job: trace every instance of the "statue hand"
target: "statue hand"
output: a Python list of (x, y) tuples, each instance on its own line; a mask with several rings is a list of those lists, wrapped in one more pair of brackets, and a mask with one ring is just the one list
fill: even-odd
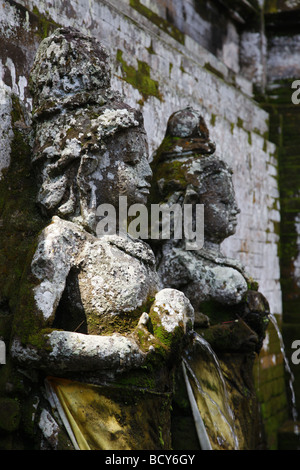
[(148, 351), (163, 347), (166, 350), (170, 351), (179, 346), (185, 335), (193, 328), (194, 318), (194, 310), (190, 302), (182, 292), (174, 289), (164, 289), (156, 294), (155, 299), (148, 314), (144, 312), (141, 317), (136, 330), (140, 345), (142, 337), (143, 349)]
[(160, 291), (156, 294), (155, 299), (151, 307), (149, 315), (152, 321), (156, 324), (158, 320), (159, 327), (170, 333), (175, 333), (176, 328), (180, 327), (185, 333), (194, 326), (194, 310), (189, 300), (182, 292), (175, 289), (167, 288)]

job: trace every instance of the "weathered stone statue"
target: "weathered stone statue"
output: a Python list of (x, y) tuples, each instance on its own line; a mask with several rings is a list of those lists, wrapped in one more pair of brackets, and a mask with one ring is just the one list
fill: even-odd
[(186, 333), (193, 323), (193, 308), (182, 292), (174, 289), (159, 290), (153, 251), (143, 242), (123, 233), (108, 234), (98, 238), (96, 234), (98, 205), (110, 204), (118, 211), (119, 196), (126, 196), (129, 204), (146, 202), (151, 178), (146, 137), (141, 114), (124, 103), (119, 95), (110, 89), (110, 71), (107, 53), (99, 43), (72, 29), (60, 29), (40, 44), (31, 75), (31, 88), (34, 102), (33, 121), (35, 134), (33, 160), (39, 188), (38, 203), (45, 216), (52, 220), (41, 232), (21, 290), (20, 307), (15, 318), (11, 353), (20, 368), (37, 373), (37, 383), (46, 378), (46, 391), (51, 404), (59, 412), (56, 417), (51, 416), (49, 405), (45, 404), (40, 422), (46, 448), (59, 448), (59, 423), (64, 422), (74, 446), (83, 449), (148, 449), (171, 448), (169, 414), (172, 368), (180, 354)]
[[(231, 384), (235, 384), (232, 394), (236, 394), (236, 390), (249, 390), (248, 396), (238, 399), (240, 403), (253, 397), (252, 368), (255, 355), (260, 351), (268, 322), (268, 303), (242, 265), (236, 260), (226, 258), (222, 253), (220, 247), (223, 240), (235, 233), (238, 210), (232, 180), (232, 172), (226, 163), (216, 156), (214, 144), (210, 141), (208, 129), (201, 115), (195, 109), (187, 108), (173, 114), (169, 119), (165, 138), (154, 156), (152, 165), (153, 173), (153, 188), (151, 201), (170, 207), (174, 204), (204, 204), (204, 246), (198, 250), (186, 250), (184, 239), (161, 240), (154, 245), (157, 257), (157, 267), (162, 286), (181, 290), (190, 300), (195, 310), (195, 328), (210, 345), (223, 363), (224, 368)], [(251, 438), (253, 429), (249, 426), (246, 447), (252, 445)], [(246, 416), (240, 407), (239, 416)], [(195, 351), (199, 346), (199, 342), (195, 341)], [(198, 222), (194, 216), (194, 225)]]

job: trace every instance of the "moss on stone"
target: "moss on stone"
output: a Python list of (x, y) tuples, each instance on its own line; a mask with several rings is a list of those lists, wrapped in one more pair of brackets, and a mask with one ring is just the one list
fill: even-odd
[(166, 33), (182, 44), (184, 44), (184, 34), (177, 28), (166, 20), (160, 17), (150, 9), (144, 5), (138, 0), (130, 0), (130, 6), (141, 14)]
[(131, 311), (126, 312), (118, 313), (112, 317), (110, 314), (108, 318), (104, 316), (99, 317), (96, 311), (96, 314), (91, 313), (87, 314), (87, 318), (88, 334), (111, 335), (117, 331), (120, 334), (125, 335), (130, 333), (134, 331), (138, 324), (139, 320), (143, 312), (149, 313), (150, 308), (154, 299), (151, 295), (141, 306)]
[[(10, 326), (16, 330), (16, 323), (21, 319), (22, 326), (17, 328), (18, 332), (32, 334), (32, 294), (28, 288), (36, 282), (25, 272), (26, 266), (31, 260), (35, 247), (37, 235), (45, 223), (41, 217), (36, 206), (36, 185), (31, 166), (31, 148), (29, 144), (29, 134), (22, 108), (17, 97), (13, 95), (12, 128), (14, 136), (11, 145), (11, 163), (0, 182), (0, 216), (2, 220), (0, 255), (0, 282), (1, 288), (0, 301), (5, 302), (7, 313), (13, 316), (10, 320)], [(6, 338), (9, 333), (6, 328)], [(26, 326), (25, 331), (22, 329)]]
[(32, 14), (36, 16), (37, 20), (37, 27), (36, 31), (39, 36), (43, 39), (44, 39), (50, 35), (55, 29), (62, 26), (51, 19), (47, 19), (47, 17), (38, 10), (37, 6), (33, 6), (32, 10)]
[(251, 145), (252, 145), (252, 136), (250, 131), (248, 131), (248, 144)]
[(204, 68), (210, 72), (217, 76), (223, 80), (224, 80), (224, 75), (220, 71), (215, 68), (208, 62), (204, 64)]
[(213, 113), (212, 112), (211, 117), (210, 124), (213, 126), (215, 126), (216, 118), (217, 116)]
[(182, 325), (177, 325), (173, 331), (167, 331), (163, 325), (161, 320), (162, 316), (168, 314), (168, 312), (163, 305), (161, 306), (155, 305), (155, 308), (151, 308), (149, 314), (152, 326), (153, 336), (158, 340), (159, 340), (165, 350), (167, 355), (171, 355), (176, 352), (183, 338), (183, 329)]
[(148, 48), (146, 48), (149, 54), (154, 55), (152, 54), (156, 54), (154, 49), (153, 46), (152, 39), (150, 45)]
[(138, 89), (142, 96), (145, 102), (149, 97), (149, 96), (153, 96), (161, 101), (163, 100), (162, 96), (159, 90), (159, 86), (158, 81), (153, 80), (150, 75), (150, 66), (145, 62), (141, 61), (137, 58), (138, 67), (137, 71), (133, 66), (127, 64), (123, 57), (123, 52), (118, 48), (116, 59), (121, 65), (123, 73), (123, 77), (120, 77), (135, 88)]

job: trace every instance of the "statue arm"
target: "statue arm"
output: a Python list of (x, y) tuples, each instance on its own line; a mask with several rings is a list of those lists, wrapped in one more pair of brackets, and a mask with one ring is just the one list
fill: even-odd
[[(35, 285), (31, 290), (33, 300), (29, 318), (29, 313), (19, 312), (19, 316), (22, 320), (15, 329), (15, 335), (12, 342), (11, 351), (12, 357), (20, 363), (27, 367), (31, 366), (48, 370), (66, 370), (71, 371), (90, 370), (121, 370), (141, 365), (156, 348), (163, 346), (167, 352), (175, 346), (172, 338), (185, 335), (187, 324), (191, 321), (193, 310), (186, 297), (180, 292), (173, 289), (164, 289), (157, 294), (148, 317), (151, 321), (151, 327), (143, 314), (136, 330), (133, 334), (126, 336), (115, 334), (108, 336), (86, 335), (75, 332), (52, 329), (56, 310), (65, 288), (68, 274), (82, 248), (82, 242), (86, 242), (86, 234), (73, 224), (54, 217), (53, 222), (41, 233), (35, 253), (31, 263), (31, 274), (35, 279)], [(30, 323), (30, 328), (25, 331), (24, 325)], [(140, 340), (147, 337), (146, 342)]]
[(147, 360), (148, 356), (156, 352), (158, 347), (161, 352), (163, 348), (166, 355), (171, 354), (173, 350), (178, 349), (178, 344), (193, 325), (193, 309), (190, 303), (183, 293), (174, 289), (163, 289), (156, 296), (149, 313), (142, 314), (138, 325), (132, 336), (126, 336), (115, 334), (109, 336), (87, 335), (74, 332), (55, 330), (43, 334), (44, 344), (43, 348), (37, 348), (32, 345), (23, 346), (18, 338), (14, 339), (11, 350), (13, 356), (26, 367), (31, 366), (53, 372), (62, 371), (74, 372), (83, 371), (112, 371), (117, 372), (141, 366)]
[(116, 371), (140, 365), (143, 361), (144, 355), (139, 349), (136, 343), (129, 338), (116, 334), (109, 336), (86, 335), (80, 333), (58, 330), (53, 330), (52, 332), (44, 333), (44, 347), (39, 349), (30, 345), (23, 346), (17, 338), (14, 339), (11, 350), (14, 357), (25, 366), (31, 366), (50, 372), (66, 371), (71, 372), (86, 371), (107, 370)]
[[(117, 369), (142, 361), (143, 355), (133, 340), (120, 335), (104, 336), (86, 335), (74, 332), (53, 329), (56, 310), (66, 286), (66, 280), (72, 266), (76, 263), (76, 259), (81, 250), (87, 236), (78, 226), (54, 216), (51, 224), (44, 229), (39, 237), (36, 249), (29, 270), (30, 276), (26, 276), (22, 290), (25, 297), (21, 299), (20, 306), (29, 303), (26, 296), (31, 295), (30, 310), (26, 311), (20, 309), (15, 326), (15, 333), (11, 347), (11, 355), (20, 364), (50, 371), (64, 370), (73, 371), (103, 369)], [(34, 284), (30, 285), (27, 280), (30, 277), (34, 279)]]
[(14, 328), (14, 335), (12, 340), (11, 353), (12, 357), (21, 363), (29, 365), (34, 363), (38, 365), (41, 361), (47, 362), (46, 356), (50, 354), (52, 347), (51, 341), (49, 341), (49, 332), (52, 328), (56, 310), (66, 285), (66, 280), (79, 248), (80, 241), (84, 239), (83, 232), (72, 224), (54, 216), (52, 222), (43, 230), (39, 236), (36, 249), (21, 286), (19, 307), (15, 315)]

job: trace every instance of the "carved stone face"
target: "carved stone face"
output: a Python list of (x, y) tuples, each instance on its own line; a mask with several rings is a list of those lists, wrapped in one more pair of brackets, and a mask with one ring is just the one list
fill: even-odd
[(231, 174), (227, 171), (221, 171), (220, 173), (208, 176), (205, 179), (205, 185), (207, 189), (204, 193), (200, 195), (199, 202), (204, 205), (204, 228), (206, 240), (216, 243), (220, 243), (225, 239), (235, 233), (237, 222), (237, 215), (240, 211), (236, 202), (234, 189)]
[(128, 206), (137, 203), (146, 204), (149, 191), (152, 172), (148, 160), (148, 146), (145, 133), (140, 129), (128, 129), (117, 134), (105, 143), (105, 147), (98, 155), (95, 151), (89, 158), (93, 163), (93, 171), (88, 174), (85, 178), (85, 183), (89, 186), (91, 191), (90, 202), (90, 207), (95, 209), (101, 204), (106, 203), (113, 204), (117, 209), (119, 196), (127, 196)]
[[(124, 103), (118, 92), (112, 90), (110, 84), (110, 68), (107, 51), (95, 40), (87, 37), (72, 28), (60, 28), (53, 35), (42, 42), (37, 55), (31, 76), (32, 90), (35, 106), (35, 119), (36, 135), (34, 161), (40, 188), (38, 199), (41, 210), (49, 216), (57, 215), (94, 230), (96, 221), (96, 209), (102, 204), (112, 204), (117, 211), (120, 196), (127, 196), (128, 205), (147, 202), (152, 173), (148, 160), (148, 149), (142, 114)], [(52, 70), (54, 77), (49, 78)]]

